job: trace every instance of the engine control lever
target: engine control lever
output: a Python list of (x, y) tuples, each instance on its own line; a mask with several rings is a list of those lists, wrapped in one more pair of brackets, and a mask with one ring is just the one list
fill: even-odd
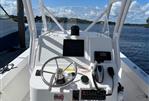
[(96, 82), (101, 83), (103, 82), (104, 74), (104, 69), (102, 65), (95, 65), (93, 72), (94, 78), (96, 81)]

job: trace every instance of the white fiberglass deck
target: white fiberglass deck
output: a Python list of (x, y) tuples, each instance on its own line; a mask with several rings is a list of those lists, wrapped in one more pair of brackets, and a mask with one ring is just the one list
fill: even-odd
[[(3, 81), (3, 86), (1, 85), (0, 90), (1, 91), (0, 98), (3, 101), (10, 101), (10, 99), (14, 101), (30, 101), (29, 92), (29, 78), (30, 78), (28, 69), (27, 68), (29, 67), (26, 67), (27, 63), (27, 59), (25, 59), (28, 54), (29, 54), (29, 50), (26, 51), (13, 61), (11, 62), (15, 64), (15, 66), (19, 66), (20, 69), (15, 69), (7, 73), (3, 76), (1, 76), (1, 80), (0, 81)], [(149, 76), (143, 72), (140, 68), (134, 68), (135, 64), (128, 59), (127, 57), (122, 54), (121, 53), (121, 58), (122, 68), (120, 73), (119, 73), (121, 80), (123, 86), (124, 84), (125, 88), (125, 92), (127, 92), (125, 95), (127, 99), (123, 101), (149, 101), (149, 97), (148, 99), (149, 93)], [(14, 88), (13, 92), (10, 92), (9, 88), (10, 89), (11, 89)], [(24, 83), (26, 83), (25, 85), (21, 83), (25, 82), (23, 81), (27, 81)], [(4, 100), (5, 96), (7, 99)], [(4, 82), (4, 81), (8, 80), (6, 81), (8, 82)], [(25, 91), (24, 93), (24, 89), (26, 89)], [(129, 97), (129, 98), (127, 97), (128, 95)], [(8, 78), (9, 78), (11, 79), (7, 79)], [(11, 78), (10, 77), (11, 74)], [(0, 83), (2, 84), (2, 82)], [(16, 85), (13, 85), (14, 84)], [(19, 87), (21, 88), (18, 88)], [(10, 96), (7, 96), (8, 95)]]

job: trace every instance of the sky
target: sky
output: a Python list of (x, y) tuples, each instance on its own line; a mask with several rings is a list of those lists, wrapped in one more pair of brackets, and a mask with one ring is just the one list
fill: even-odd
[[(47, 8), (53, 13), (55, 14), (53, 15), (60, 16), (75, 17), (87, 19), (92, 20), (103, 11), (104, 8), (106, 7), (108, 0), (45, 0), (44, 3), (45, 3)], [(131, 5), (125, 22), (128, 23), (135, 23), (139, 24), (146, 23), (146, 20), (149, 16), (149, 0), (133, 0)], [(0, 2), (8, 12), (10, 14), (16, 14), (16, 1), (14, 0), (0, 0)], [(112, 21), (118, 16), (120, 7), (121, 6), (121, 2), (117, 1), (119, 2), (114, 3), (112, 9), (111, 8), (110, 18)], [(36, 15), (40, 15), (38, 7), (38, 0), (32, 0), (32, 3), (35, 16)]]
[[(44, 3), (48, 5), (49, 6), (53, 7), (68, 6), (101, 6), (105, 5), (108, 0), (44, 0)], [(33, 0), (33, 5), (35, 6), (39, 4), (34, 0)]]

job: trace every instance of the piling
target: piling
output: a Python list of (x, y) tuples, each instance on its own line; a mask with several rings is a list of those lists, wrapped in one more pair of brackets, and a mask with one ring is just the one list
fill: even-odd
[(24, 16), (24, 9), (22, 0), (17, 0), (17, 10), (18, 24), (18, 32), (19, 40), (20, 48), (26, 48), (25, 41), (25, 29)]

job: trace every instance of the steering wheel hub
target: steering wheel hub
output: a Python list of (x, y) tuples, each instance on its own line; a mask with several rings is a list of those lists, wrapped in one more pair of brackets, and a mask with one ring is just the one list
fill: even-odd
[(66, 81), (65, 77), (63, 73), (63, 69), (59, 68), (57, 68), (56, 79), (55, 77), (56, 83), (57, 84), (64, 84)]

